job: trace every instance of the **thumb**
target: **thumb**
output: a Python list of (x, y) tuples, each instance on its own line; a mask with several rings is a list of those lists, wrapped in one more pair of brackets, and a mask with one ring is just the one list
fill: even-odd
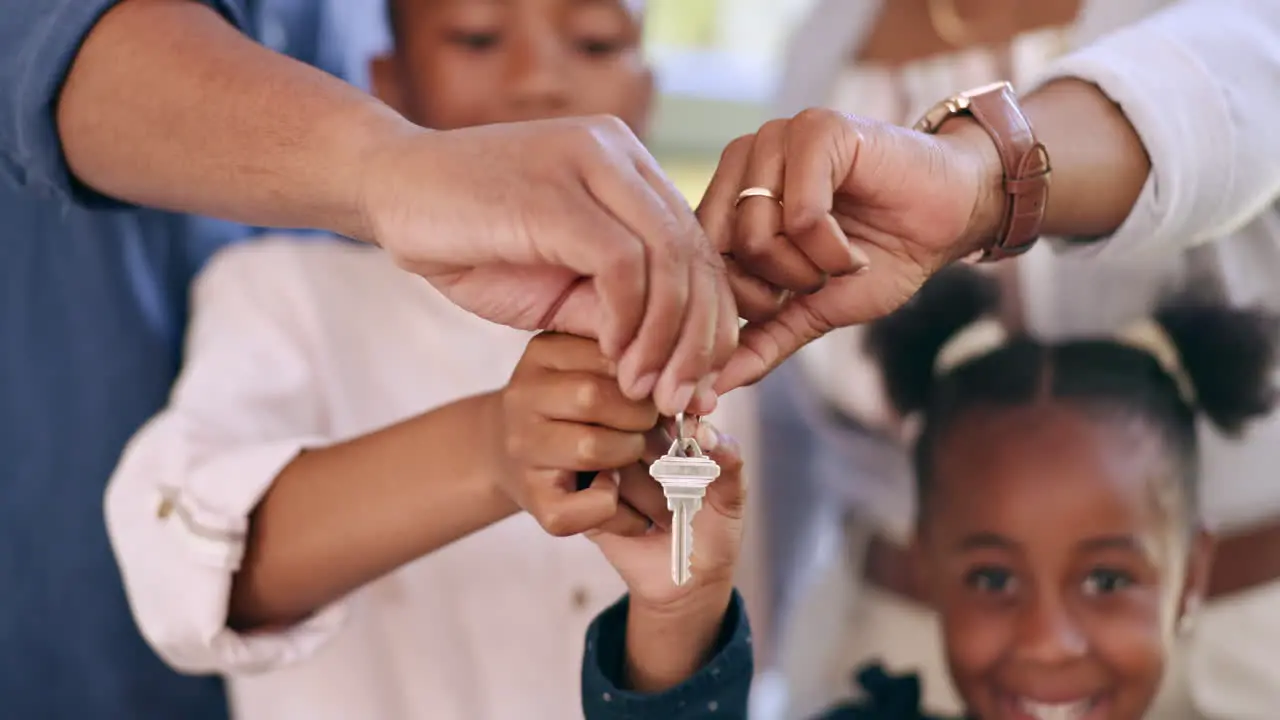
[(699, 426), (696, 437), (708, 456), (717, 463), (721, 471), (720, 477), (707, 488), (707, 502), (714, 507), (719, 514), (732, 518), (741, 518), (745, 513), (747, 491), (743, 475), (743, 461), (741, 447), (733, 437), (721, 432), (709, 423), (703, 421)]
[(714, 389), (717, 395), (723, 395), (737, 388), (753, 384), (757, 382), (808, 343), (827, 333), (831, 328), (812, 313), (802, 298), (788, 303), (777, 316), (764, 322), (747, 324), (740, 332), (739, 344), (718, 378)]

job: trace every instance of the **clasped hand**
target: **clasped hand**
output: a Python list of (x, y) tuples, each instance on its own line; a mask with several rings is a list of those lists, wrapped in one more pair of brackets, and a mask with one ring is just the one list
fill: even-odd
[[(931, 273), (992, 237), (1000, 215), (999, 164), (994, 147), (981, 130), (957, 119), (936, 137), (824, 110), (808, 110), (791, 119), (773, 121), (728, 146), (701, 205), (693, 212), (630, 130), (617, 120), (572, 118), (435, 133), (408, 131), (371, 150), (363, 203), (368, 233), (404, 267), (423, 276), (454, 303), (491, 321), (527, 329), (551, 330), (597, 339), (605, 358), (616, 363), (619, 387), (631, 401), (653, 397), (662, 414), (711, 411), (717, 395), (758, 380), (808, 342), (833, 329), (879, 318), (908, 300)], [(775, 197), (739, 197), (746, 188), (762, 188)], [(739, 316), (750, 322), (739, 332)]]

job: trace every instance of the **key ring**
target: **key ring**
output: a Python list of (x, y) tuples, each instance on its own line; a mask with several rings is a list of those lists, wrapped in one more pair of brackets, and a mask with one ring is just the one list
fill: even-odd
[[(675, 418), (676, 428), (676, 436), (678, 440), (684, 440), (693, 439), (696, 433), (696, 429), (699, 419), (697, 416), (687, 415), (684, 411), (676, 412)], [(694, 433), (686, 434), (686, 420), (693, 419), (695, 429)]]
[[(679, 448), (680, 453), (684, 456), (701, 455), (700, 451), (694, 451), (697, 447), (696, 432), (700, 418), (695, 415), (690, 415), (682, 411), (676, 413), (674, 418), (676, 426), (676, 436), (673, 448)], [(686, 434), (686, 422), (689, 418), (693, 420), (693, 432)]]

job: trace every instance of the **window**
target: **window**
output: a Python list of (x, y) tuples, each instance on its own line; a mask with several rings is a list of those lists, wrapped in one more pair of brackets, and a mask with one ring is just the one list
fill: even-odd
[(658, 71), (664, 94), (740, 102), (765, 103), (771, 96), (789, 32), (816, 0), (650, 0), (647, 30), (647, 44)]

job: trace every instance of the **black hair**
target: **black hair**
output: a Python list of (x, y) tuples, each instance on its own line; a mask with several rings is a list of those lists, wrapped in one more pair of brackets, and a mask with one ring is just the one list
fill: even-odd
[(1273, 380), (1280, 324), (1276, 317), (1259, 309), (1237, 309), (1182, 295), (1162, 305), (1153, 317), (1176, 347), (1183, 370), (1193, 387), (1194, 406), (1187, 401), (1175, 380), (1151, 354), (1107, 338), (1075, 340), (1049, 345), (1022, 334), (990, 353), (968, 361), (939, 376), (934, 369), (941, 348), (965, 326), (996, 311), (1001, 297), (995, 279), (958, 265), (936, 274), (905, 307), (868, 327), (865, 346), (881, 367), (889, 400), (903, 416), (919, 411), (923, 421), (913, 454), (919, 494), (924, 497), (933, 474), (933, 452), (939, 440), (969, 411), (980, 408), (1024, 406), (1046, 397), (1083, 404), (1088, 409), (1140, 418), (1158, 432), (1178, 462), (1188, 512), (1195, 513), (1198, 495), (1196, 417), (1201, 414), (1228, 436), (1240, 433), (1248, 422), (1271, 411), (1277, 398)]

